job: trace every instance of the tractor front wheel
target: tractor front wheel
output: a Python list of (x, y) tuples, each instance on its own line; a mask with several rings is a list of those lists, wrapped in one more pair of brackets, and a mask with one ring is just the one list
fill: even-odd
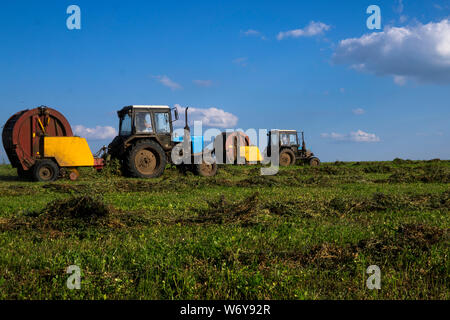
[(205, 162), (200, 163), (202, 164), (196, 164), (195, 167), (195, 173), (201, 176), (208, 177), (215, 176), (217, 172), (217, 164), (215, 163), (210, 164)]
[(295, 155), (293, 151), (289, 149), (285, 149), (280, 152), (279, 160), (280, 166), (284, 167), (286, 166), (290, 166), (295, 164)]
[(320, 161), (317, 157), (313, 157), (309, 159), (309, 165), (312, 167), (316, 167), (320, 165)]
[(57, 164), (53, 161), (48, 159), (44, 160), (38, 160), (34, 166), (32, 175), (34, 180), (40, 182), (50, 182), (54, 181), (58, 178), (59, 174), (59, 168)]
[(166, 160), (164, 152), (161, 146), (157, 142), (150, 140), (144, 140), (136, 143), (128, 153), (126, 160), (127, 171), (132, 177), (143, 178), (155, 178), (160, 176), (163, 174), (166, 164)]

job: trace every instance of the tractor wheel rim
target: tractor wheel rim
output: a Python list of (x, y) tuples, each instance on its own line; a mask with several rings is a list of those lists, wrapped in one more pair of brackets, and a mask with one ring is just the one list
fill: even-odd
[(39, 177), (43, 180), (45, 181), (50, 180), (53, 175), (53, 170), (49, 167), (45, 166), (39, 169)]
[(283, 166), (288, 166), (290, 164), (291, 160), (291, 159), (289, 155), (285, 153), (280, 156), (280, 165)]
[(154, 172), (157, 166), (157, 158), (156, 158), (154, 153), (149, 150), (140, 150), (136, 156), (135, 160), (135, 164), (138, 171), (146, 175), (151, 174)]

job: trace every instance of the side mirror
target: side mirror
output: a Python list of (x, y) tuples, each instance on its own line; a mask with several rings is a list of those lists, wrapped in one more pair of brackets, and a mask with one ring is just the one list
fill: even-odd
[(171, 121), (173, 122), (179, 120), (179, 117), (178, 110), (176, 107), (172, 109), (174, 112), (174, 120)]

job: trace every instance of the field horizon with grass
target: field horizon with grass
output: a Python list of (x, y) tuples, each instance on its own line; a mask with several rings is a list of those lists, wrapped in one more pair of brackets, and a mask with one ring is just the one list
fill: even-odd
[[(51, 183), (39, 183), (20, 180), (12, 166), (0, 165), (0, 299), (225, 299), (241, 300), (366, 299), (449, 299), (450, 160), (414, 161), (397, 159), (384, 162), (346, 162), (324, 163), (320, 167), (298, 166), (282, 168), (276, 176), (260, 176), (260, 166), (220, 166), (216, 177), (200, 177), (168, 167), (162, 177), (151, 180), (124, 178), (115, 166), (98, 173), (90, 169), (82, 169), (80, 179), (74, 182), (62, 179)], [(81, 290), (69, 290), (66, 285), (68, 277), (66, 267), (77, 264), (81, 271)], [(381, 271), (381, 290), (369, 290), (365, 284), (369, 276), (366, 271), (370, 265), (377, 265)]]

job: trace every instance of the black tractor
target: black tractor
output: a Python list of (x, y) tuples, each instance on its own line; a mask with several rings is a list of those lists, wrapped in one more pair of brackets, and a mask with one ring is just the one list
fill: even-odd
[[(301, 133), (302, 141), (301, 146), (299, 141), (297, 131), (295, 130), (273, 130), (268, 133), (268, 146), (266, 152), (269, 157), (271, 156), (271, 146), (274, 139), (278, 140), (278, 144), (279, 160), (280, 166), (288, 166), (295, 165), (297, 161), (298, 161), (304, 164), (308, 164), (311, 166), (319, 166), (320, 162), (319, 158), (315, 157), (311, 151), (306, 149), (306, 145), (304, 139), (304, 132)], [(274, 146), (276, 145), (274, 142)]]
[(189, 170), (199, 175), (206, 176), (211, 176), (215, 175), (217, 171), (217, 167), (216, 163), (211, 163), (202, 162), (195, 164), (194, 158), (199, 157), (203, 160), (203, 141), (202, 137), (191, 137), (187, 119), (187, 112), (188, 108), (186, 108), (186, 120), (185, 133), (187, 132), (184, 137), (173, 138), (173, 122), (179, 119), (176, 107), (172, 109), (167, 106), (140, 106), (135, 105), (125, 107), (117, 112), (120, 120), (119, 131), (119, 135), (112, 141), (108, 147), (108, 157), (119, 159), (122, 164), (123, 173), (128, 176), (140, 178), (155, 178), (162, 175), (167, 164), (174, 164), (172, 161), (172, 151), (175, 147), (182, 151), (183, 140), (189, 143), (195, 143), (195, 145), (191, 145), (188, 165), (184, 162), (175, 164), (184, 171)]

